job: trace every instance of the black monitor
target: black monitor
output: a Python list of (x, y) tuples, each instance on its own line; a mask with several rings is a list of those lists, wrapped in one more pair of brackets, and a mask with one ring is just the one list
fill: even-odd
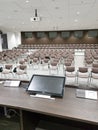
[(65, 84), (65, 77), (59, 76), (42, 75), (38, 75), (34, 74), (31, 79), (29, 83), (27, 91), (31, 94), (39, 94), (48, 95), (52, 97), (63, 97), (64, 88)]

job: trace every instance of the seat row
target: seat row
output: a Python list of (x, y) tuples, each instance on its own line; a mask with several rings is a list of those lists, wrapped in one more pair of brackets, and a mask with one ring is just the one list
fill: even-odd
[(93, 43), (95, 44), (84, 44), (86, 43), (80, 44), (72, 43), (68, 43), (62, 44), (64, 43), (60, 44), (61, 43), (57, 44), (44, 44), (38, 43), (40, 44), (36, 43), (38, 44), (21, 44), (16, 48), (19, 49), (42, 49), (42, 48), (46, 49), (47, 47), (47, 49), (52, 48), (50, 49), (55, 48), (53, 49), (57, 48), (61, 49), (60, 48), (64, 49), (62, 48), (67, 48), (70, 49), (68, 48), (73, 49), (94, 49), (98, 48), (98, 44)]
[(68, 82), (71, 78), (72, 81), (72, 77), (74, 79), (75, 83), (79, 85), (79, 84), (83, 83), (81, 84), (85, 84), (85, 79), (86, 81), (86, 85), (88, 86), (92, 83), (94, 79), (97, 80), (98, 78), (98, 68), (97, 67), (93, 67), (90, 69), (86, 67), (79, 67), (77, 71), (75, 71), (75, 67), (66, 67), (65, 71), (65, 75)]
[(20, 76), (25, 76), (26, 80), (27, 79), (29, 78), (27, 72), (27, 66), (25, 65), (19, 65), (15, 67), (12, 67), (14, 66), (10, 64), (6, 64), (4, 67), (0, 67), (0, 70), (1, 78), (9, 79), (11, 76), (11, 79), (16, 78), (20, 79)]

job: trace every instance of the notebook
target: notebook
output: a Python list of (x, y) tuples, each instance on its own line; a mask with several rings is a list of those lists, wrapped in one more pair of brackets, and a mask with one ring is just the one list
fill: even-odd
[(19, 87), (20, 83), (20, 81), (7, 80), (4, 82), (4, 87)]
[(76, 97), (84, 98), (97, 100), (98, 98), (98, 96), (97, 91), (87, 90), (80, 89), (76, 89)]

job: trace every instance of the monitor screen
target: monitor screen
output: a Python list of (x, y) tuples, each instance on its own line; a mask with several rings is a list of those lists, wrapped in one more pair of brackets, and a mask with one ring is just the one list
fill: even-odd
[(45, 75), (33, 75), (30, 82), (28, 86), (28, 92), (30, 92), (32, 94), (38, 94), (49, 95), (53, 97), (63, 97), (63, 93), (65, 84), (65, 77), (57, 76), (51, 76), (47, 75), (49, 76)]

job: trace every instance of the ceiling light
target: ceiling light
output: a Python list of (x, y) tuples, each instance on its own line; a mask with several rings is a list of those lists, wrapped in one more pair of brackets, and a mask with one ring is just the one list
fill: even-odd
[(75, 13), (78, 15), (81, 13), (78, 11)]
[(78, 22), (77, 18), (76, 20), (75, 18), (74, 22)]
[(24, 1), (27, 3), (29, 3), (29, 0)]
[(24, 22), (21, 23), (24, 24)]

